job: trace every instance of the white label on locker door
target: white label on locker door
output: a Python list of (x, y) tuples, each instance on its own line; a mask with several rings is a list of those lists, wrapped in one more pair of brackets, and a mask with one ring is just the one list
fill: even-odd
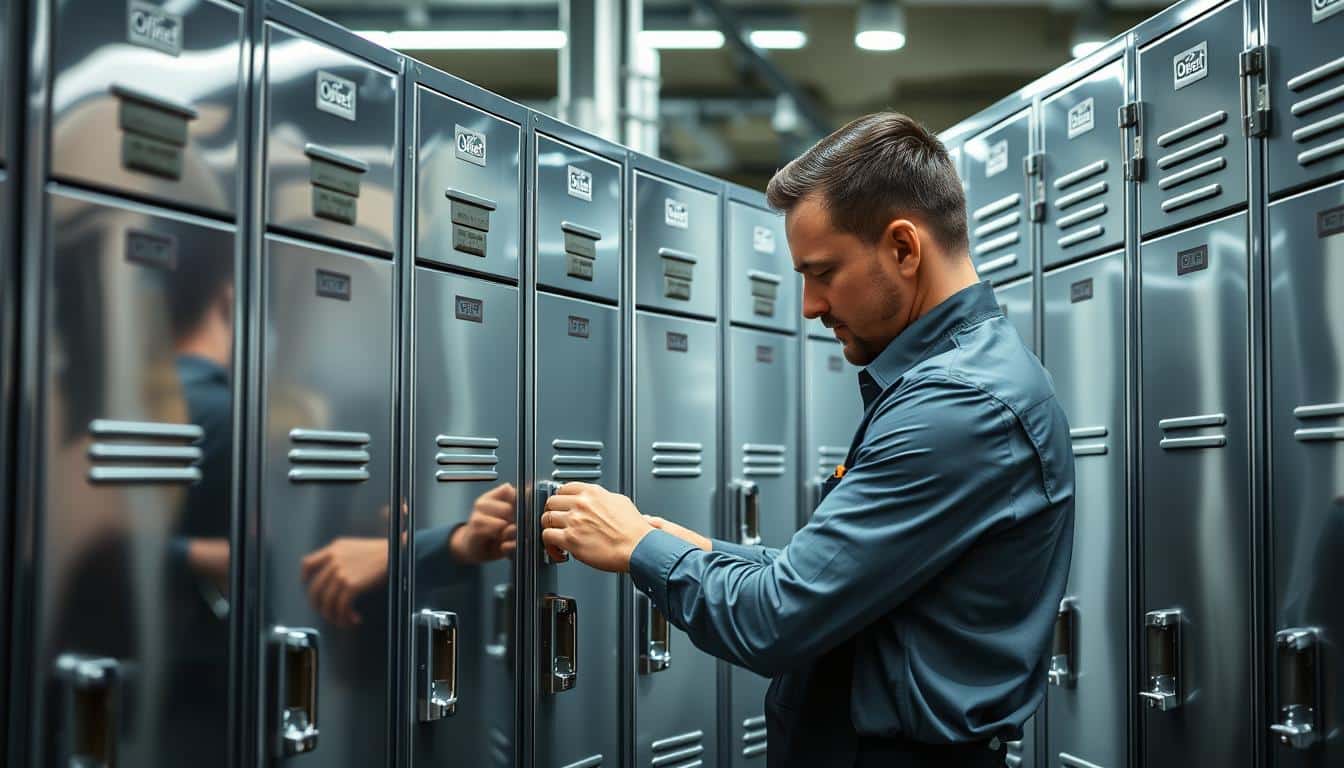
[(1337, 14), (1344, 10), (1344, 0), (1312, 0), (1312, 19), (1313, 23), (1317, 23)]
[(1175, 90), (1179, 90), (1204, 78), (1208, 75), (1208, 64), (1207, 41), (1201, 41), (1199, 44), (1180, 53), (1173, 57), (1174, 85)]
[(1094, 98), (1089, 98), (1072, 107), (1068, 113), (1068, 138), (1071, 139), (1094, 129)]
[(683, 202), (670, 198), (665, 198), (665, 224), (670, 227), (685, 229), (689, 228), (689, 211), (687, 206)]
[(985, 167), (985, 174), (986, 178), (990, 178), (1006, 170), (1008, 166), (1008, 144), (1007, 140), (1002, 140), (990, 146), (989, 149)]
[(755, 226), (753, 230), (753, 250), (760, 253), (769, 254), (774, 254), (776, 251), (776, 245), (774, 232), (770, 228), (759, 226)]
[(456, 153), (456, 158), (484, 167), (487, 163), (487, 140), (485, 134), (464, 127), (460, 125), (455, 125)]
[(183, 21), (180, 15), (170, 13), (150, 3), (132, 0), (128, 4), (128, 41), (133, 44), (155, 49), (175, 56), (180, 55), (182, 49)]
[(570, 196), (586, 201), (592, 202), (593, 178), (591, 173), (571, 165), (567, 167), (567, 191)]
[(357, 88), (353, 81), (319, 70), (316, 76), (316, 108), (350, 121), (356, 120)]

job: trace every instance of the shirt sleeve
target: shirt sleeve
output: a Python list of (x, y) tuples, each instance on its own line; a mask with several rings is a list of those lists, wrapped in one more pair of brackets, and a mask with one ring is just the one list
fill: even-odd
[(810, 521), (776, 557), (743, 557), (736, 551), (703, 551), (659, 530), (644, 537), (631, 562), (632, 578), (672, 623), (685, 631), (698, 648), (769, 677), (836, 646), (902, 603), (968, 549), (985, 532), (1011, 521), (1009, 468), (1030, 452), (1010, 411), (970, 384), (943, 378), (925, 379), (887, 396), (870, 423), (853, 465), (816, 510)]

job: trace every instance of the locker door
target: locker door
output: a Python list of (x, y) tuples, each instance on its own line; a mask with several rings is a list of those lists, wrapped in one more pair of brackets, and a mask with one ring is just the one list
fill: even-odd
[(1344, 534), (1344, 349), (1344, 307), (1338, 299), (1344, 289), (1344, 183), (1270, 205), (1271, 374), (1272, 506), (1272, 618), (1275, 634), (1270, 657), (1271, 759), (1276, 766), (1323, 767), (1344, 761), (1344, 749), (1337, 738), (1324, 737), (1337, 731), (1344, 711), (1344, 689), (1336, 639), (1344, 629), (1344, 608), (1338, 600), (1335, 572)]
[(1239, 56), (1244, 42), (1241, 3), (1231, 2), (1139, 52), (1138, 90), (1142, 106), (1142, 135), (1147, 168), (1140, 190), (1140, 226), (1144, 236), (1247, 203), (1247, 170), (1246, 145), (1239, 122), (1240, 100)]
[(1269, 186), (1272, 194), (1327, 178), (1344, 171), (1344, 53), (1338, 41), (1344, 38), (1344, 4), (1335, 0), (1316, 0), (1312, 3), (1279, 2), (1266, 4), (1269, 49), (1270, 97), (1273, 113), (1270, 138), (1267, 145)]
[(478, 502), (482, 513), (503, 520), (516, 520), (519, 444), (519, 296), (517, 288), (418, 267), (415, 272), (412, 415), (405, 454), (413, 464), (411, 497), (413, 594), (408, 629), (412, 638), (412, 764), (419, 766), (509, 766), (517, 760), (514, 749), (515, 673), (514, 597), (518, 592), (513, 558), (497, 549), (470, 551), (452, 546), (453, 529), (469, 520)]
[(535, 138), (535, 230), (538, 285), (616, 302), (620, 293), (623, 223), (621, 166), (606, 159), (548, 137), (537, 134)]
[(1123, 135), (1115, 117), (1125, 97), (1125, 75), (1123, 61), (1115, 61), (1046, 100), (1042, 105), (1044, 176), (1047, 203), (1042, 248), (1043, 267), (1047, 268), (1120, 246), (1124, 239)]
[(804, 426), (807, 437), (802, 465), (805, 469), (804, 486), (807, 492), (800, 507), (800, 527), (810, 518), (818, 503), (821, 485), (846, 458), (856, 430), (863, 415), (863, 403), (858, 387), (858, 369), (845, 361), (841, 345), (831, 340), (807, 338), (804, 343), (805, 407)]
[(193, 764), (224, 767), (228, 760), (231, 597), (229, 593), (233, 433), (232, 362), (235, 232), (223, 226), (94, 196), (52, 192), (42, 282), (47, 340), (42, 349), (41, 497), (34, 551), (36, 572), (31, 703), (34, 732), (33, 765), (172, 765), (179, 754), (193, 754)]
[[(712, 535), (718, 494), (717, 397), (718, 365), (718, 328), (713, 324), (640, 312), (636, 314), (635, 423), (636, 468), (634, 500), (642, 513), (660, 516), (707, 535)], [(713, 701), (717, 690), (717, 665), (714, 658), (696, 649), (684, 633), (669, 625), (646, 597), (636, 591), (635, 631), (636, 651), (635, 733), (637, 765), (683, 765), (699, 759), (712, 766), (718, 737), (714, 706), (702, 706)]]
[(1030, 277), (1010, 284), (996, 287), (995, 292), (1000, 302), (1000, 308), (1018, 332), (1027, 348), (1034, 353), (1038, 351), (1035, 346), (1034, 335), (1034, 287)]
[[(797, 504), (796, 459), (794, 452), (798, 443), (797, 409), (798, 347), (795, 337), (734, 327), (729, 330), (728, 360), (730, 383), (725, 445), (730, 455), (726, 531), (728, 539), (774, 547), (785, 546), (795, 529)], [(729, 741), (732, 766), (762, 766), (766, 749), (764, 717), (764, 696), (769, 680), (736, 666), (730, 667)]]
[(1126, 602), (1128, 581), (1125, 458), (1125, 407), (1124, 252), (1114, 252), (1047, 274), (1044, 280), (1045, 327), (1043, 357), (1070, 423), (1076, 474), (1076, 522), (1072, 570), (1056, 623), (1047, 696), (1047, 764), (1127, 766), (1127, 712), (1130, 705), (1127, 671), (1129, 621)]
[(977, 271), (984, 279), (1005, 282), (1030, 273), (1032, 269), (1030, 226), (1030, 195), (1023, 162), (1031, 150), (1030, 137), (1032, 114), (1030, 109), (1026, 109), (999, 125), (967, 141), (964, 147), (968, 183), (967, 204), (971, 256)]
[(712, 317), (718, 314), (721, 237), (720, 226), (720, 201), (717, 195), (639, 171), (635, 175), (634, 231), (636, 270), (636, 303), (642, 308)]
[(729, 239), (725, 256), (728, 284), (729, 318), (731, 322), (789, 332), (797, 331), (799, 326), (799, 279), (794, 272), (784, 228), (784, 218), (777, 213), (738, 201), (731, 201), (728, 206)]
[(1139, 669), (1144, 751), (1142, 763), (1151, 766), (1252, 765), (1250, 686), (1249, 674), (1253, 575), (1246, 567), (1250, 554), (1252, 504), (1249, 497), (1248, 370), (1247, 216), (1239, 213), (1141, 246), (1141, 428), (1143, 585), (1137, 620), (1143, 622)]
[[(619, 622), (620, 578), (571, 561), (550, 564), (538, 553), (536, 584), (538, 694), (535, 723), (537, 768), (618, 766), (622, 722), (619, 666), (623, 658)], [(614, 308), (579, 300), (538, 294), (537, 301), (536, 471), (538, 483), (590, 482), (620, 491), (620, 343), (619, 312)], [(542, 488), (534, 488), (534, 511), (529, 524), (537, 527), (546, 496)]]
[[(261, 555), (262, 747), (269, 765), (315, 750), (320, 765), (351, 768), (381, 765), (387, 760), (390, 639), (387, 566), (392, 520), (391, 496), (393, 397), (393, 262), (363, 257), (268, 235), (263, 256), (265, 291), (262, 362)], [(330, 587), (338, 572), (361, 574), (350, 590), (333, 594)]]

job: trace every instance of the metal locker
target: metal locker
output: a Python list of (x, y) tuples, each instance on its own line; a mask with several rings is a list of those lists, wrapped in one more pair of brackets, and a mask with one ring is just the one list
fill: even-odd
[(39, 406), (32, 455), (37, 467), (36, 504), (19, 535), (32, 543), (32, 625), (25, 639), (33, 652), (20, 673), (29, 715), (29, 765), (171, 765), (184, 753), (201, 766), (226, 766), (229, 757), (231, 604), (234, 289), (236, 233), (225, 225), (81, 192), (53, 191), (47, 197), (49, 215), (40, 279), (44, 307), (38, 356)]
[[(264, 303), (262, 307), (260, 477), (260, 644), (262, 673), (260, 725), (262, 758), (268, 766), (314, 751), (324, 767), (384, 765), (388, 754), (387, 713), (391, 704), (388, 668), (392, 645), (387, 568), (393, 527), (392, 482), (394, 264), (388, 260), (362, 256), (267, 235), (262, 256)], [(362, 574), (347, 591), (333, 594), (328, 587), (337, 570)]]
[(399, 189), (396, 179), (399, 126), (397, 56), (352, 35), (342, 43), (343, 51), (274, 20), (267, 20), (264, 31), (266, 50), (264, 74), (266, 221), (275, 230), (387, 253), (395, 251)]
[(1050, 766), (1128, 766), (1128, 712), (1131, 705), (1128, 681), (1129, 616), (1127, 607), (1128, 561), (1128, 527), (1126, 475), (1126, 407), (1125, 254), (1119, 250), (1044, 275), (1043, 361), (1052, 376), (1058, 399), (1068, 416), (1076, 474), (1076, 526), (1073, 547), (1073, 568), (1057, 615), (1050, 655), (1045, 728)]
[(1276, 766), (1330, 766), (1344, 761), (1344, 748), (1336, 736), (1344, 711), (1344, 689), (1336, 639), (1344, 629), (1344, 607), (1338, 602), (1336, 573), (1344, 520), (1344, 328), (1344, 307), (1338, 299), (1344, 287), (1344, 182), (1269, 205), (1270, 319), (1270, 406), (1272, 518), (1271, 617), (1273, 634), (1268, 657), (1269, 744), (1272, 761)]
[(455, 527), (467, 522), (478, 502), (484, 514), (515, 522), (519, 481), (519, 398), (520, 376), (519, 293), (518, 288), (417, 266), (414, 276), (411, 417), (404, 436), (413, 473), (410, 501), (412, 595), (407, 630), (412, 640), (408, 686), (412, 723), (410, 754), (412, 765), (510, 766), (516, 763), (514, 715), (517, 705), (515, 598), (519, 593), (513, 557), (495, 549), (465, 555), (451, 548)]
[(1273, 106), (1267, 145), (1268, 186), (1272, 195), (1337, 175), (1344, 170), (1344, 50), (1339, 41), (1344, 38), (1344, 4), (1335, 0), (1315, 0), (1311, 3), (1283, 2), (1265, 3), (1267, 32), (1262, 35), (1269, 43), (1264, 54), (1251, 53), (1248, 63), (1255, 64), (1257, 55), (1267, 55), (1268, 61), (1259, 60), (1260, 66), (1248, 85), (1265, 83), (1265, 66), (1273, 76), (1268, 83), (1269, 104)]
[[(1139, 223), (1144, 237), (1247, 204), (1247, 151), (1241, 125), (1239, 58), (1244, 45), (1243, 6), (1234, 0), (1139, 49), (1137, 86), (1140, 105), (1139, 127), (1144, 167), (1139, 192)], [(1155, 28), (1151, 34), (1162, 34), (1162, 28)]]
[[(795, 337), (733, 326), (728, 331), (727, 361), (729, 385), (725, 422), (725, 444), (731, 471), (727, 484), (724, 530), (726, 538), (735, 542), (776, 547), (785, 546), (795, 530), (798, 488), (796, 470), (798, 379), (798, 343)], [(769, 681), (753, 672), (734, 666), (730, 667), (729, 748), (732, 766), (761, 765), (765, 754), (764, 695)]]
[[(622, 723), (620, 666), (624, 657), (620, 625), (621, 579), (572, 561), (550, 562), (538, 543), (535, 562), (528, 567), (535, 575), (537, 641), (528, 646), (536, 650), (535, 750), (534, 763), (538, 768), (619, 766)], [(540, 294), (536, 295), (536, 484), (533, 489), (531, 525), (539, 532), (539, 520), (552, 487), (572, 481), (595, 483), (619, 492), (622, 467), (621, 441), (621, 329), (618, 309), (577, 299)]]
[(243, 14), (240, 5), (220, 0), (194, 0), (170, 3), (159, 0), (74, 0), (54, 3), (51, 23), (50, 172), (57, 179), (226, 217), (236, 212), (241, 120)]
[(649, 158), (635, 156), (633, 211), (636, 307), (712, 318), (718, 316), (721, 239), (718, 182)]
[(970, 251), (976, 270), (984, 279), (1005, 282), (1030, 273), (1033, 267), (1031, 249), (1031, 225), (1036, 198), (1035, 178), (1028, 175), (1027, 163), (1031, 152), (1032, 109), (1027, 108), (1008, 118), (998, 125), (966, 141), (964, 145)]
[(614, 303), (620, 294), (623, 217), (622, 204), (622, 166), (618, 163), (550, 136), (538, 133), (534, 135), (535, 146), (534, 190), (537, 285)]
[[(509, 118), (521, 120), (525, 115), (521, 109), (489, 94), (471, 92), (470, 97), (479, 107), (446, 95), (435, 88), (467, 91), (466, 85), (435, 72), (430, 84), (416, 86), (417, 174), (416, 259), (517, 280), (519, 276), (522, 216), (521, 164), (521, 126)], [(499, 114), (484, 110), (501, 106)]]
[(1253, 510), (1249, 489), (1248, 296), (1247, 215), (1241, 212), (1140, 246), (1140, 357), (1142, 574), (1138, 621), (1142, 622), (1139, 668), (1143, 764), (1153, 766), (1220, 765), (1253, 765), (1251, 659), (1253, 590), (1258, 578), (1246, 568), (1252, 552)]
[[(713, 533), (719, 496), (718, 429), (719, 331), (713, 323), (657, 315), (640, 311), (635, 316), (635, 470), (634, 501), (642, 513), (659, 516), (706, 535)], [(715, 708), (705, 705), (713, 702), (717, 689), (717, 663), (715, 658), (696, 649), (682, 631), (671, 625), (646, 596), (635, 593), (635, 765), (688, 765), (697, 760), (713, 766), (718, 737)]]
[(787, 332), (798, 332), (800, 319), (799, 279), (794, 272), (785, 232), (783, 216), (768, 209), (762, 195), (731, 187), (733, 195), (727, 206), (727, 237), (724, 256), (727, 286), (728, 318), (731, 323)]
[(805, 524), (819, 503), (822, 483), (833, 474), (837, 466), (844, 463), (863, 414), (863, 404), (858, 385), (858, 368), (848, 363), (843, 354), (843, 347), (833, 339), (809, 337), (804, 340), (804, 454), (802, 458), (804, 493), (800, 507), (799, 527)]
[(1035, 342), (1034, 323), (1034, 312), (1035, 292), (1032, 278), (1028, 277), (1015, 282), (995, 287), (995, 293), (1000, 303), (1000, 309), (1018, 332), (1027, 348), (1034, 353), (1038, 353)]
[(1042, 261), (1044, 269), (1120, 246), (1124, 240), (1124, 140), (1116, 117), (1125, 99), (1125, 73), (1123, 61), (1117, 59), (1042, 102), (1041, 117), (1043, 140), (1043, 175), (1046, 205), (1042, 243)]

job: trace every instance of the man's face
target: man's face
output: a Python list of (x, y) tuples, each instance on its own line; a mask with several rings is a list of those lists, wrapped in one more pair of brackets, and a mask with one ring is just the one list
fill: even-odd
[(894, 258), (884, 252), (884, 242), (869, 243), (858, 236), (832, 228), (829, 214), (816, 195), (798, 201), (786, 218), (786, 231), (795, 269), (804, 276), (802, 313), (807, 319), (819, 318), (843, 344), (844, 355), (851, 363), (861, 366), (869, 364), (907, 324), (905, 317), (910, 303), (907, 297), (909, 289), (895, 268)]

